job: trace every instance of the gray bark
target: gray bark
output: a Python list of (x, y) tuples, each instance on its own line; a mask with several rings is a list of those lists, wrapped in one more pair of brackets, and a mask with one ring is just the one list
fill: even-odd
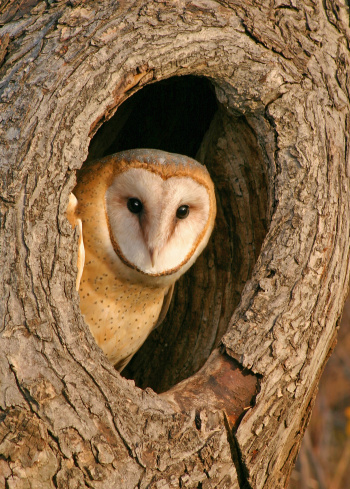
[[(0, 310), (0, 488), (12, 488), (235, 488), (285, 488), (310, 414), (320, 375), (335, 342), (338, 321), (347, 292), (349, 273), (349, 153), (350, 33), (347, 6), (339, 0), (253, 2), (208, 0), (148, 2), (37, 1), (7, 2), (0, 16), (0, 80), (1, 259)], [(128, 115), (117, 108), (144, 86), (184, 74), (208, 78), (214, 86), (218, 109), (198, 151), (198, 158), (208, 166), (217, 189), (219, 211), (216, 230), (205, 254), (179, 284), (167, 323), (146, 344), (128, 371), (141, 387), (152, 386), (143, 390), (114, 370), (95, 343), (81, 315), (75, 287), (78, 236), (65, 219), (65, 210), (79, 170), (88, 157), (89, 143), (103, 123), (116, 114), (112, 132), (119, 133)], [(107, 142), (97, 135), (94, 157), (104, 153)]]

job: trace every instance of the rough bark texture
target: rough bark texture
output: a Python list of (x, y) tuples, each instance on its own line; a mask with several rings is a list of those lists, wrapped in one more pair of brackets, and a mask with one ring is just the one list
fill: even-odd
[[(346, 5), (337, 0), (214, 1), (63, 1), (6, 1), (0, 19), (4, 26), (0, 32), (1, 205), (0, 364), (0, 488), (53, 488), (268, 488), (285, 487), (309, 417), (321, 371), (335, 342), (337, 322), (346, 296), (349, 274), (349, 156), (350, 32)], [(64, 215), (76, 172), (88, 157), (89, 142), (94, 135), (93, 156), (105, 153), (109, 145), (97, 130), (116, 113), (112, 129), (117, 137), (130, 115), (121, 104), (145, 85), (185, 74), (208, 78), (216, 91), (217, 111), (198, 150), (198, 158), (208, 166), (217, 187), (219, 209), (217, 227), (210, 246), (193, 271), (179, 283), (169, 319), (145, 346), (128, 370), (141, 387), (152, 386), (160, 395), (148, 388), (142, 390), (115, 372), (95, 343), (82, 319), (75, 290), (77, 231), (72, 231)], [(209, 360), (198, 373), (177, 385), (200, 368), (213, 350)]]

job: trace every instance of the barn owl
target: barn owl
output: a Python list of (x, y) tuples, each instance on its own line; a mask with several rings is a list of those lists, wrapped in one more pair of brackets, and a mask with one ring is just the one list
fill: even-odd
[(207, 244), (213, 228), (216, 212), (214, 185), (205, 167), (191, 158), (158, 150), (138, 149), (114, 154), (96, 162), (85, 170), (71, 196), (67, 211), (67, 216), (72, 225), (78, 225), (80, 229), (77, 286), (79, 292), (81, 311), (97, 343), (117, 369), (121, 371), (144, 342), (150, 333), (164, 318), (170, 303), (175, 282), (195, 261)]

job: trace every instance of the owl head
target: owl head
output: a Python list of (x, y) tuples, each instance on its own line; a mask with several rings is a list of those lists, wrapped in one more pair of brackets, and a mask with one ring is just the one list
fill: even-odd
[(214, 186), (205, 167), (191, 158), (158, 150), (138, 149), (123, 152), (109, 156), (100, 161), (93, 172), (89, 171), (88, 185), (94, 184), (92, 174), (99, 175), (99, 182), (103, 182), (104, 211), (112, 252), (118, 257), (119, 273), (126, 275), (132, 280), (141, 280), (149, 284), (169, 284), (178, 279), (195, 261), (206, 245), (213, 229), (216, 212), (216, 206)]

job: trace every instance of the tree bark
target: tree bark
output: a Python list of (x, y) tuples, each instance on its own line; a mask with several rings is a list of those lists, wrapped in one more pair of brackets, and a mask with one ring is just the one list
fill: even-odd
[[(0, 80), (1, 257), (0, 312), (0, 488), (218, 488), (285, 488), (312, 408), (320, 375), (335, 343), (337, 326), (347, 292), (349, 276), (349, 155), (350, 33), (347, 7), (340, 0), (249, 2), (241, 0), (165, 1), (29, 1), (7, 2), (0, 16)], [(135, 97), (153, 83), (188, 75), (206, 78), (214, 86), (217, 109), (196, 156), (208, 167), (217, 188), (218, 218), (213, 240), (194, 268), (178, 285), (167, 323), (152, 336), (129, 368), (129, 381), (116, 372), (96, 345), (83, 320), (75, 287), (78, 230), (72, 230), (64, 214), (78, 171), (89, 156), (89, 146), (95, 158), (108, 151), (109, 129), (116, 137), (126, 124)]]

